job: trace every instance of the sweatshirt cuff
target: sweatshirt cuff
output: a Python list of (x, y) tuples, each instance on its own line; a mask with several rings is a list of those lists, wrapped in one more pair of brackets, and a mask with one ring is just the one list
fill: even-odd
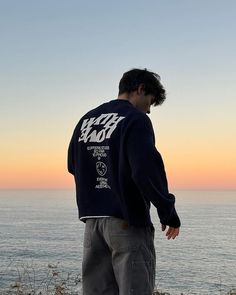
[(181, 223), (178, 215), (175, 209), (175, 207), (169, 219), (164, 224), (174, 228), (179, 228), (181, 225)]

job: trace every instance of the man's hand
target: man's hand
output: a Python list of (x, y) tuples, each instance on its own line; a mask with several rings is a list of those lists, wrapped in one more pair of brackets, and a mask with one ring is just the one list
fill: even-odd
[[(180, 228), (178, 228), (168, 227), (166, 234), (168, 240), (172, 238), (173, 239), (175, 239), (179, 234)], [(162, 231), (165, 231), (167, 226), (162, 224)]]

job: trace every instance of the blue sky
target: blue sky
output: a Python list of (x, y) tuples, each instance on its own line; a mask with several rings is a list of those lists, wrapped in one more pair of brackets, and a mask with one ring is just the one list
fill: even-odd
[[(1, 66), (0, 71), (1, 126), (3, 158), (8, 157), (9, 147), (14, 156), (24, 152), (33, 152), (39, 149), (45, 153), (53, 153), (53, 146), (57, 145), (60, 152), (64, 153), (75, 123), (84, 112), (102, 102), (116, 98), (119, 79), (125, 70), (135, 67), (148, 68), (160, 74), (168, 94), (167, 101), (160, 107), (154, 109), (151, 115), (155, 131), (158, 135), (158, 144), (171, 163), (173, 157), (171, 149), (175, 149), (175, 155), (182, 158), (190, 152), (189, 161), (195, 154), (197, 147), (201, 153), (196, 155), (200, 159), (206, 149), (215, 151), (213, 163), (219, 153), (222, 158), (222, 152), (231, 155), (231, 164), (236, 167), (235, 149), (236, 145), (235, 93), (236, 87), (235, 78), (236, 60), (235, 56), (236, 2), (231, 0), (221, 1), (200, 0), (150, 1), (59, 1), (17, 1), (0, 1)], [(27, 141), (27, 148), (23, 147)]]

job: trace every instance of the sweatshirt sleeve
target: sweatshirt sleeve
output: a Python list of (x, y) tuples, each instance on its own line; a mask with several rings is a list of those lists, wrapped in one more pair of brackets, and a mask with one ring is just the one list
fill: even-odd
[(157, 212), (161, 223), (176, 228), (180, 226), (180, 220), (175, 209), (175, 199), (174, 195), (169, 193), (166, 175), (162, 158), (160, 154), (155, 147), (155, 142), (153, 128), (150, 120), (147, 115), (141, 113), (132, 120), (132, 122), (128, 128), (127, 139), (127, 155), (132, 174), (132, 178), (145, 199), (147, 199), (157, 208)]
[(67, 159), (67, 168), (69, 172), (70, 173), (74, 175), (74, 163), (73, 159), (74, 155), (73, 140), (73, 135), (69, 145)]

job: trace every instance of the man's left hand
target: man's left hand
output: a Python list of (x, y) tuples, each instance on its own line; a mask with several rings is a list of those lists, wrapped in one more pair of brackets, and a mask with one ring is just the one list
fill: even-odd
[(180, 228), (176, 228), (168, 226), (168, 228), (167, 226), (162, 224), (162, 231), (165, 231), (166, 229), (167, 228), (167, 230), (166, 235), (168, 240), (172, 238), (173, 239), (175, 239), (179, 234)]

